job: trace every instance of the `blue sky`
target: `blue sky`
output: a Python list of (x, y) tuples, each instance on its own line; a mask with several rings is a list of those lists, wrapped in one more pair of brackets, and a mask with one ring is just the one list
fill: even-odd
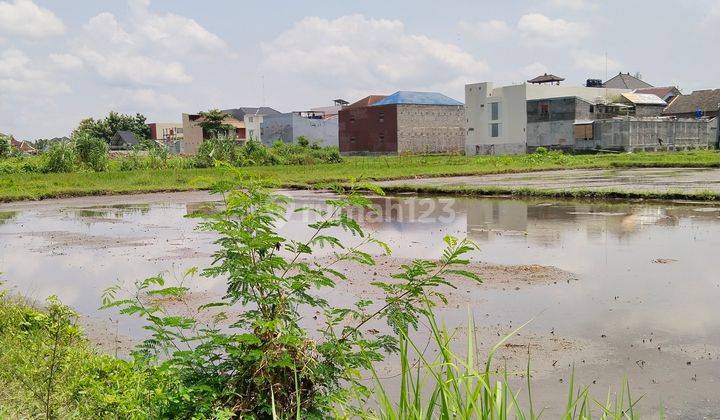
[(463, 101), (463, 84), (488, 80), (503, 83), (519, 82), (547, 71), (567, 78), (567, 84), (582, 84), (586, 78), (604, 78), (622, 72), (641, 73), (644, 79), (655, 86), (677, 85), (684, 91), (720, 87), (720, 0), (583, 0), (461, 1), (336, 0), (247, 2), (236, 1), (134, 0), (95, 1), (0, 0), (0, 131), (24, 139), (67, 135), (82, 117), (106, 115), (111, 109), (127, 113), (142, 112), (151, 121), (179, 121), (181, 112), (195, 112), (203, 109), (266, 105), (285, 112), (327, 105), (336, 97), (353, 101), (368, 94), (389, 94), (399, 90), (434, 90)]

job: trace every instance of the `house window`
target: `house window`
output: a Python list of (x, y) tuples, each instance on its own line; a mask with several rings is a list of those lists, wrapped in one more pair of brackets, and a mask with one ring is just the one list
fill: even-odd
[(490, 126), (490, 137), (497, 138), (495, 137), (500, 137), (501, 133), (501, 124), (497, 123), (491, 123)]
[(379, 115), (379, 122), (382, 123), (384, 122), (384, 112), (380, 112)]
[(491, 120), (494, 121), (498, 120), (500, 116), (500, 103), (498, 102), (495, 102), (491, 103)]
[(385, 138), (385, 137), (384, 133), (380, 133), (378, 139), (380, 143), (383, 143)]
[(350, 137), (350, 141), (351, 143), (355, 143), (356, 140), (355, 137)]
[(590, 113), (594, 113), (595, 109), (594, 105), (590, 105), (589, 107), (589, 111)]
[(350, 117), (350, 123), (354, 123), (355, 121), (355, 117), (353, 116), (354, 117)]
[(540, 111), (540, 115), (543, 117), (548, 117), (549, 115), (549, 102), (540, 102), (539, 105)]

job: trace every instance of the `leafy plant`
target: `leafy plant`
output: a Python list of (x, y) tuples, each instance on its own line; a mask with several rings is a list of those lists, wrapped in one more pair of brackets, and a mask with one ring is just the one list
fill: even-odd
[[(216, 415), (220, 411), (243, 417), (262, 418), (293, 415), (320, 418), (329, 415), (335, 406), (364, 389), (358, 373), (371, 368), (372, 363), (383, 359), (385, 353), (398, 351), (398, 340), (393, 334), (366, 334), (365, 325), (372, 320), (384, 320), (396, 333), (417, 327), (418, 317), (429, 309), (419, 303), (427, 298), (444, 300), (444, 295), (432, 289), (446, 282), (443, 276), (449, 272), (479, 280), (476, 275), (456, 268), (468, 262), (461, 257), (476, 247), (470, 242), (446, 238), (447, 249), (439, 262), (418, 261), (402, 267), (402, 271), (387, 281), (372, 282), (385, 293), (384, 301), (359, 300), (349, 307), (332, 306), (318, 291), (347, 278), (333, 267), (341, 262), (372, 265), (376, 262), (365, 249), (371, 246), (389, 254), (388, 246), (364, 232), (359, 223), (346, 213), (350, 207), (368, 208), (370, 201), (351, 190), (327, 201), (327, 209), (298, 209), (318, 218), (307, 226), (311, 232), (308, 239), (301, 241), (280, 236), (275, 225), (285, 217), (288, 199), (271, 193), (251, 182), (237, 189), (220, 186), (215, 190), (224, 194), (225, 210), (207, 216), (200, 229), (219, 233), (214, 264), (201, 272), (203, 277), (227, 279), (227, 290), (224, 298), (198, 309), (221, 311), (213, 318), (226, 320), (227, 326), (202, 324), (195, 318), (168, 313), (161, 305), (151, 303), (153, 298), (167, 297), (180, 298), (188, 291), (184, 286), (167, 286), (163, 277), (154, 277), (137, 283), (137, 291), (129, 297), (117, 298), (118, 288), (107, 289), (104, 299), (104, 307), (120, 307), (123, 313), (138, 315), (146, 319), (152, 336), (138, 348), (138, 353), (150, 359), (163, 358), (162, 367), (177, 373), (189, 399), (174, 399), (168, 410), (173, 416), (184, 417)], [(331, 248), (333, 258), (324, 264), (308, 260), (321, 247)], [(300, 324), (305, 313), (317, 313), (317, 330), (312, 334)], [(336, 235), (343, 231), (355, 238), (353, 246), (345, 244)]]
[[(435, 359), (426, 356), (426, 348), (417, 344), (405, 333), (401, 333), (400, 348), (400, 384), (397, 396), (391, 396), (374, 370), (375, 387), (372, 393), (378, 408), (369, 410), (362, 407), (355, 410), (363, 419), (467, 419), (490, 420), (511, 418), (532, 420), (541, 419), (542, 411), (537, 412), (533, 405), (531, 389), (531, 368), (529, 359), (524, 375), (527, 380), (527, 401), (524, 405), (519, 402), (519, 393), (511, 390), (508, 372), (498, 373), (491, 367), (494, 355), (504, 343), (527, 324), (522, 325), (503, 338), (484, 356), (477, 355), (475, 325), (472, 317), (468, 317), (465, 353), (461, 354), (453, 349), (454, 334), (439, 325), (426, 301), (425, 323), (428, 327), (432, 345), (437, 350)], [(633, 399), (626, 380), (617, 395), (609, 393), (604, 403), (591, 397), (589, 387), (575, 387), (574, 374), (570, 377), (568, 397), (560, 418), (564, 420), (589, 420), (595, 415), (602, 420), (628, 420), (637, 419), (636, 406), (640, 399)]]
[(199, 113), (200, 117), (201, 117), (196, 124), (202, 128), (205, 139), (212, 139), (224, 136), (228, 136), (229, 132), (234, 128), (230, 125), (225, 123), (224, 121), (229, 115), (217, 109), (213, 109)]
[(308, 147), (310, 144), (309, 140), (304, 136), (299, 136), (297, 140), (297, 144), (301, 147)]
[(109, 147), (105, 141), (98, 137), (94, 137), (87, 132), (80, 132), (74, 136), (75, 150), (78, 158), (80, 162), (95, 171), (99, 172), (107, 170), (109, 161), (108, 154)]
[(81, 121), (78, 126), (73, 132), (71, 137), (74, 138), (81, 134), (86, 134), (92, 137), (101, 139), (109, 144), (113, 136), (119, 131), (130, 131), (139, 139), (149, 138), (151, 134), (144, 115), (138, 113), (134, 115), (130, 115), (122, 114), (112, 111), (103, 119), (96, 120), (92, 118), (88, 118)]
[(231, 163), (236, 160), (237, 147), (235, 138), (227, 135), (219, 135), (219, 136), (204, 140), (199, 149), (195, 159), (195, 165), (202, 168), (214, 166), (216, 161), (221, 161)]
[(2, 159), (10, 157), (12, 150), (11, 144), (10, 137), (2, 135), (0, 135), (0, 159)]
[(47, 152), (43, 156), (44, 159), (43, 172), (72, 172), (74, 168), (76, 157), (75, 150), (71, 143), (62, 141), (64, 142), (57, 142), (52, 144)]

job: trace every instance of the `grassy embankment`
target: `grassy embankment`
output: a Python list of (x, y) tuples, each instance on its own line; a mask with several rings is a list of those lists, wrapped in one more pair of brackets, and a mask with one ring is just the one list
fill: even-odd
[[(720, 167), (720, 154), (711, 150), (674, 153), (644, 153), (601, 155), (565, 155), (554, 153), (517, 156), (484, 156), (478, 157), (448, 156), (353, 157), (336, 164), (258, 166), (241, 168), (242, 173), (255, 176), (277, 186), (305, 188), (328, 182), (342, 182), (357, 178), (368, 180), (381, 180), (454, 175), (470, 175), (564, 169), (599, 168), (662, 167)], [(89, 195), (118, 194), (206, 189), (216, 182), (231, 177), (227, 172), (219, 168), (173, 168), (169, 169), (145, 169), (126, 171), (55, 173), (20, 173), (0, 174), (0, 201), (8, 201)], [(392, 191), (438, 192), (477, 195), (507, 194), (570, 197), (609, 198), (616, 197), (717, 199), (717, 193), (634, 193), (617, 190), (595, 191), (553, 191), (522, 188), (464, 188), (398, 187), (387, 189)]]

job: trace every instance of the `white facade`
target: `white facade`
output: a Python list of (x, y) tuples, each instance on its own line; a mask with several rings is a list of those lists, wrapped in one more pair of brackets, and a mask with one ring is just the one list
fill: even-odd
[(259, 114), (244, 114), (245, 133), (246, 137), (238, 140), (245, 142), (250, 140), (261, 141), (261, 128), (264, 116), (265, 115)]
[(631, 90), (580, 87), (543, 84), (521, 84), (495, 88), (492, 82), (465, 85), (466, 139), (465, 151), (467, 155), (490, 154), (496, 155), (505, 154), (525, 154), (527, 146), (527, 100), (576, 96), (589, 101), (608, 100), (612, 101), (623, 93)]

